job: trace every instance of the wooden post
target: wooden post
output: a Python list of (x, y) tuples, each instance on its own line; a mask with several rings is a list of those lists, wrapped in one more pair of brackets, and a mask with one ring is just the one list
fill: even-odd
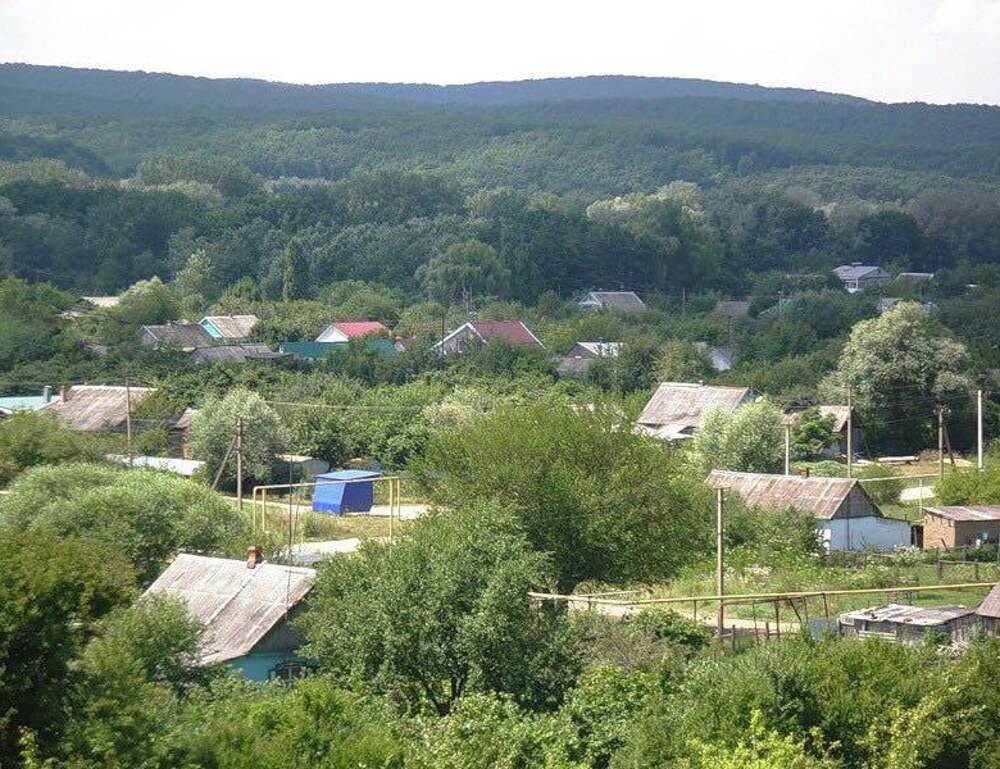
[(132, 434), (131, 405), (131, 397), (130, 384), (128, 378), (125, 381), (126, 405), (126, 438), (128, 466), (133, 467)]
[(790, 423), (785, 425), (784, 447), (785, 451), (784, 458), (784, 473), (787, 477), (790, 473), (791, 437), (791, 427)]
[(853, 468), (853, 387), (849, 386), (848, 390), (847, 405), (848, 409), (847, 422), (847, 477), (851, 479)]
[(779, 641), (781, 637), (780, 616), (779, 601), (775, 599), (774, 603), (775, 619), (775, 625), (776, 635)]
[(717, 615), (717, 628), (720, 639), (724, 631), (724, 602), (722, 598), (724, 591), (724, 544), (723, 540), (724, 528), (723, 514), (724, 493), (722, 488), (717, 488), (716, 493), (716, 594), (719, 597)]
[[(236, 442), (236, 477), (237, 491), (238, 509), (242, 514), (243, 508), (243, 422), (242, 417), (238, 417), (237, 423)], [(290, 494), (292, 489), (289, 489)]]
[(830, 617), (828, 601), (827, 595), (825, 592), (823, 595), (824, 611), (826, 620), (829, 621)]
[(937, 579), (940, 581), (943, 577), (943, 563), (939, 553), (937, 561)]
[(938, 409), (938, 449), (939, 471), (939, 477), (944, 477), (944, 409), (940, 406)]
[(737, 633), (736, 626), (732, 624), (731, 629), (731, 651), (735, 652), (737, 648)]
[(771, 633), (770, 628), (770, 622), (765, 619), (765, 642), (769, 642)]

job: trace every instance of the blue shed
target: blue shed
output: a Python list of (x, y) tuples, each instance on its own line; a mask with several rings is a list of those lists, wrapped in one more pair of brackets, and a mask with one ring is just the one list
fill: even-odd
[[(314, 489), (311, 508), (315, 511), (342, 514), (348, 512), (367, 512), (371, 510), (374, 500), (374, 480), (382, 475), (378, 472), (361, 470), (343, 470), (316, 475), (317, 485)], [(332, 481), (346, 481), (343, 483), (329, 483)]]

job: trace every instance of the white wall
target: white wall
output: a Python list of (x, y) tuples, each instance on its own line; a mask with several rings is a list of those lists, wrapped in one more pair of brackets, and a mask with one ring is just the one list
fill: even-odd
[(891, 549), (895, 547), (910, 545), (910, 525), (904, 521), (873, 516), (848, 518), (819, 521), (817, 528), (824, 546), (829, 550)]
[(347, 342), (348, 338), (346, 335), (339, 331), (331, 325), (324, 330), (315, 340), (317, 342)]

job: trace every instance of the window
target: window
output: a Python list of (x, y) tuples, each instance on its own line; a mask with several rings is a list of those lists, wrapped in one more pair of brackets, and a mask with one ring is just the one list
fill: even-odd
[(300, 661), (288, 661), (277, 665), (268, 673), (268, 680), (277, 680), (283, 683), (288, 684), (301, 677), (309, 675), (312, 671), (312, 667)]

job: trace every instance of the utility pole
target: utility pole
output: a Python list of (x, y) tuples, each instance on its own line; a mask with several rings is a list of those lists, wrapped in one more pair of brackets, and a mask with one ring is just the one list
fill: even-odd
[(236, 449), (237, 453), (236, 460), (236, 479), (237, 491), (238, 509), (242, 514), (243, 508), (243, 418), (239, 416), (237, 420), (236, 443)]
[(126, 406), (126, 438), (128, 463), (129, 467), (133, 467), (132, 436), (131, 407), (131, 396), (129, 380), (125, 379)]
[(717, 614), (717, 626), (719, 637), (722, 637), (724, 630), (725, 611), (722, 597), (724, 590), (724, 546), (723, 539), (724, 529), (723, 514), (724, 492), (723, 488), (716, 488), (716, 593), (719, 598)]
[[(984, 468), (983, 463), (983, 392), (981, 388), (977, 392), (977, 471), (982, 472)], [(1000, 557), (1000, 549), (998, 549), (998, 557)]]
[(847, 405), (848, 411), (847, 420), (847, 477), (852, 478), (853, 462), (853, 386), (848, 386)]
[(939, 471), (939, 477), (944, 477), (944, 408), (939, 406), (938, 409), (938, 449)]
[(784, 475), (790, 475), (791, 442), (791, 424), (785, 424), (785, 442), (784, 446), (785, 452), (784, 457)]

